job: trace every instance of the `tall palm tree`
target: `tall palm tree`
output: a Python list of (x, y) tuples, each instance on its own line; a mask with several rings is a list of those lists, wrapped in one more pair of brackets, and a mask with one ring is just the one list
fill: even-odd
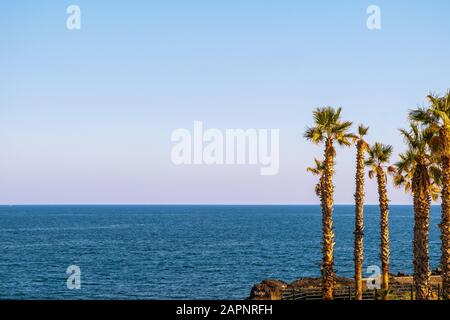
[(363, 290), (362, 275), (363, 253), (363, 239), (364, 225), (363, 221), (364, 199), (365, 194), (364, 189), (365, 167), (365, 153), (369, 147), (368, 143), (364, 140), (364, 137), (367, 133), (369, 128), (361, 125), (358, 128), (358, 136), (356, 144), (357, 153), (356, 156), (356, 173), (355, 177), (356, 185), (356, 190), (354, 195), (355, 199), (355, 219), (354, 242), (354, 263), (355, 275), (356, 297), (357, 300), (362, 300)]
[(441, 209), (442, 216), (440, 225), (441, 235), (441, 243), (442, 295), (445, 300), (450, 300), (450, 90), (445, 96), (441, 97), (434, 95), (429, 95), (428, 98), (430, 104), (429, 108), (420, 108), (410, 111), (409, 116), (411, 120), (420, 122), (437, 132), (437, 137), (432, 145), (435, 153), (439, 158), (442, 172)]
[(322, 249), (323, 253), (322, 272), (322, 280), (323, 300), (329, 300), (333, 299), (333, 294), (335, 281), (334, 266), (334, 242), (333, 219), (333, 190), (334, 161), (336, 153), (334, 146), (335, 142), (342, 146), (351, 146), (352, 140), (357, 137), (349, 132), (353, 122), (341, 121), (341, 108), (324, 107), (326, 108), (318, 108), (313, 112), (314, 126), (307, 129), (304, 135), (305, 138), (311, 141), (315, 144), (324, 144), (324, 167), (322, 197), (323, 197), (322, 218)]
[(439, 193), (438, 185), (441, 178), (440, 168), (435, 164), (435, 158), (431, 152), (429, 147), (432, 140), (435, 135), (432, 129), (420, 128), (417, 124), (411, 123), (409, 130), (401, 129), (400, 131), (408, 147), (407, 151), (400, 155), (400, 161), (396, 163), (397, 173), (394, 180), (394, 184), (398, 186), (403, 186), (407, 192), (411, 192), (413, 196), (414, 214), (414, 238), (413, 242), (414, 264), (414, 282), (417, 300), (427, 300), (431, 298), (430, 277), (431, 275), (429, 263), (429, 227), (431, 199), (437, 200)]
[(380, 249), (380, 257), (382, 265), (382, 289), (387, 290), (389, 287), (389, 263), (390, 253), (389, 230), (389, 209), (386, 182), (387, 184), (387, 173), (391, 173), (395, 172), (395, 168), (388, 165), (393, 149), (391, 145), (386, 145), (379, 143), (375, 143), (368, 151), (368, 157), (365, 163), (366, 165), (371, 167), (369, 174), (370, 179), (371, 178), (377, 177), (380, 213), (380, 236), (381, 240)]

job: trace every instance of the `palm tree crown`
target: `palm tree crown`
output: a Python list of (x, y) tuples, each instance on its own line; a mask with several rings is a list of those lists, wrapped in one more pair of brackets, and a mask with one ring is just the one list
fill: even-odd
[(353, 122), (347, 121), (343, 121), (340, 119), (342, 108), (335, 109), (331, 107), (325, 107), (323, 108), (318, 108), (313, 112), (314, 126), (307, 128), (304, 137), (316, 144), (322, 143), (327, 141), (331, 142), (335, 141), (342, 146), (350, 146), (353, 140), (357, 138), (354, 134), (349, 132)]
[(323, 179), (325, 168), (324, 162), (319, 160), (315, 158), (314, 161), (316, 166), (312, 167), (308, 167), (306, 170), (316, 176), (320, 177), (319, 181), (316, 185), (315, 187), (315, 191), (316, 195), (320, 197), (321, 195), (322, 190)]
[(448, 130), (450, 129), (450, 91), (448, 91), (446, 95), (441, 97), (433, 94), (427, 96), (430, 106), (427, 108), (419, 108), (409, 111), (409, 119), (413, 122), (419, 123), (427, 127), (427, 128), (435, 133), (435, 135), (429, 143), (431, 150), (437, 155), (442, 155), (450, 152), (449, 142), (445, 141), (444, 134), (439, 134), (440, 130), (444, 128)]
[(441, 171), (437, 163), (438, 160), (430, 147), (436, 135), (433, 129), (429, 128), (421, 128), (413, 122), (410, 126), (410, 130), (400, 129), (400, 132), (404, 139), (408, 147), (406, 151), (399, 155), (400, 159), (395, 165), (397, 169), (397, 173), (394, 179), (394, 185), (399, 186), (403, 186), (407, 192), (414, 192), (412, 181), (415, 170), (419, 165), (427, 169), (420, 172), (420, 176), (415, 187), (422, 190), (428, 189), (433, 200), (437, 200), (439, 194), (439, 190), (438, 186), (440, 185), (442, 176)]
[(370, 148), (369, 144), (364, 140), (364, 137), (367, 135), (369, 128), (362, 125), (359, 125), (358, 128), (358, 135), (354, 138), (352, 139), (355, 139), (358, 149), (359, 148), (364, 151), (364, 152)]
[(368, 157), (366, 161), (366, 165), (371, 167), (371, 170), (369, 172), (369, 178), (373, 178), (376, 173), (378, 168), (386, 168), (389, 173), (394, 173), (396, 169), (392, 166), (385, 166), (388, 164), (393, 152), (393, 147), (390, 145), (386, 145), (376, 142), (372, 147), (368, 149), (367, 154), (368, 152)]
[(360, 125), (358, 126), (358, 130), (359, 138), (362, 139), (366, 134), (367, 136), (367, 133), (369, 129), (369, 127), (366, 127), (362, 125)]
[(422, 123), (426, 125), (450, 125), (450, 91), (448, 91), (447, 94), (441, 97), (437, 95), (433, 94), (428, 95), (427, 97), (430, 104), (429, 108), (418, 108), (409, 112), (409, 117), (411, 121), (418, 122)]

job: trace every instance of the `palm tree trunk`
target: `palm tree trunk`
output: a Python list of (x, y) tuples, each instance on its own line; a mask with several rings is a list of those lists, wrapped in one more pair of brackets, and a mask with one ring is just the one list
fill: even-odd
[(323, 173), (322, 176), (320, 178), (320, 197), (322, 213), (324, 213), (325, 212), (327, 207), (326, 208), (325, 190), (325, 176)]
[(332, 140), (328, 139), (326, 143), (325, 154), (325, 170), (324, 175), (323, 206), (324, 208), (322, 216), (323, 242), (322, 240), (323, 251), (322, 274), (322, 292), (324, 300), (332, 300), (333, 298), (334, 285), (335, 281), (334, 268), (334, 242), (333, 219), (333, 182), (332, 180), (334, 172), (334, 152)]
[(441, 207), (442, 215), (440, 226), (441, 232), (441, 248), (442, 290), (443, 290), (442, 295), (445, 300), (450, 300), (450, 158), (449, 154), (450, 150), (450, 128), (444, 127), (441, 130), (440, 134), (443, 144), (444, 154), (441, 159), (443, 178), (441, 199), (442, 197), (442, 203)]
[(387, 290), (389, 287), (389, 260), (390, 254), (389, 231), (389, 212), (387, 192), (386, 183), (386, 176), (382, 168), (378, 166), (377, 171), (377, 177), (379, 198), (380, 214), (380, 237), (381, 241), (380, 250), (380, 257), (382, 265), (382, 289)]
[(357, 145), (356, 177), (355, 178), (356, 182), (355, 201), (355, 219), (354, 242), (354, 260), (356, 295), (356, 300), (362, 300), (363, 289), (362, 276), (363, 252), (363, 233), (364, 229), (363, 220), (364, 198), (364, 145), (363, 141), (359, 141)]
[(429, 189), (429, 185), (420, 185), (421, 181), (424, 182), (429, 181), (429, 177), (424, 177), (420, 175), (427, 174), (427, 169), (426, 165), (418, 165), (415, 170), (413, 180), (414, 219), (414, 238), (413, 242), (414, 260), (414, 282), (417, 300), (427, 300), (431, 298), (430, 283), (430, 277), (431, 275), (429, 263), (429, 220), (431, 200)]

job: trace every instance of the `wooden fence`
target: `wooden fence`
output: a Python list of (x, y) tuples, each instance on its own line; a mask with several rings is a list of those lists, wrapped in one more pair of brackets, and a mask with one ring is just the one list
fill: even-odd
[[(282, 300), (322, 300), (322, 292), (321, 288), (295, 288), (293, 289), (287, 289), (282, 292)], [(414, 300), (415, 298), (415, 287), (411, 284), (391, 284), (389, 292), (389, 299)], [(355, 300), (356, 296), (356, 292), (354, 286), (344, 286), (335, 288), (334, 293), (334, 300)], [(372, 290), (367, 289), (363, 291), (363, 300), (374, 300), (381, 299), (381, 290), (372, 289)], [(441, 296), (441, 289), (440, 285), (432, 285), (431, 287), (433, 296), (435, 299), (440, 300)]]

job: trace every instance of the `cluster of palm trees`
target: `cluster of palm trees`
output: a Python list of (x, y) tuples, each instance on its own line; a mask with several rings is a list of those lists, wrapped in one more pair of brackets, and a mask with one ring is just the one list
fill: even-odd
[(341, 120), (341, 108), (317, 108), (313, 113), (314, 125), (306, 130), (304, 137), (316, 144), (324, 144), (323, 160), (315, 160), (315, 167), (306, 169), (320, 178), (314, 189), (320, 200), (322, 211), (322, 280), (323, 300), (333, 300), (335, 281), (334, 265), (333, 194), (333, 181), (335, 158), (335, 144), (347, 147), (356, 145), (356, 170), (354, 253), (356, 299), (362, 299), (363, 289), (363, 280), (362, 275), (364, 224), (363, 218), (364, 204), (365, 171), (367, 166), (369, 178), (376, 178), (378, 189), (380, 213), (380, 236), (381, 286), (387, 292), (389, 288), (389, 264), (390, 254), (389, 231), (389, 202), (387, 190), (388, 176), (392, 176), (394, 185), (401, 187), (412, 194), (414, 211), (413, 249), (414, 257), (414, 282), (416, 299), (426, 300), (432, 298), (430, 283), (431, 276), (428, 247), (429, 237), (429, 222), (431, 201), (441, 199), (441, 260), (442, 298), (450, 300), (450, 91), (442, 96), (428, 95), (429, 106), (412, 110), (408, 114), (410, 128), (400, 130), (408, 149), (400, 155), (397, 163), (390, 165), (393, 147), (378, 142), (371, 145), (364, 140), (369, 128), (359, 125), (357, 134), (351, 132), (352, 122)]

